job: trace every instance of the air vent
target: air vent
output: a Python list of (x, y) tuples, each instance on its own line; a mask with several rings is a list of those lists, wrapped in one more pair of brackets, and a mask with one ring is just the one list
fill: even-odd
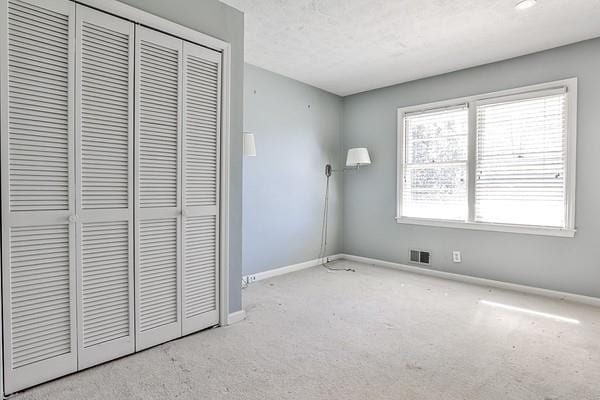
[(421, 264), (425, 265), (429, 265), (431, 256), (429, 251), (411, 249), (409, 252), (409, 259), (411, 263)]
[(419, 263), (420, 259), (420, 251), (416, 250), (410, 250), (410, 262)]

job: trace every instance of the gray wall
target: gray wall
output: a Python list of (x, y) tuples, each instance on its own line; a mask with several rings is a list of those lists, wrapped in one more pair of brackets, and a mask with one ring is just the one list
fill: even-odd
[[(250, 274), (315, 259), (319, 253), (325, 185), (324, 167), (326, 163), (341, 166), (341, 131), (342, 99), (337, 96), (251, 65), (246, 64), (244, 83), (244, 130), (255, 134), (257, 157), (244, 157), (243, 238), (243, 274)], [(328, 254), (338, 253), (341, 248), (341, 201), (342, 180), (338, 173), (331, 178), (330, 218), (328, 248)]]
[[(344, 99), (344, 147), (367, 146), (372, 154), (373, 164), (356, 174), (346, 176), (344, 184), (344, 227), (343, 250), (347, 253), (407, 264), (408, 249), (414, 247), (432, 250), (432, 268), (457, 273), (600, 297), (600, 142), (600, 38), (505, 61), (350, 96)], [(395, 223), (396, 157), (397, 107), (412, 105), (556, 80), (571, 77), (579, 77), (577, 160), (576, 238), (563, 238), (405, 225)], [(463, 263), (454, 264), (451, 260), (451, 250), (462, 250)]]
[(240, 285), (242, 272), (241, 257), (242, 234), (241, 230), (242, 218), (242, 138), (241, 134), (243, 121), (243, 73), (244, 17), (241, 12), (216, 0), (121, 0), (122, 2), (198, 31), (202, 32), (230, 43), (232, 47), (231, 116), (231, 180), (230, 203), (230, 241), (229, 245), (230, 279), (230, 312), (241, 310), (241, 290)]

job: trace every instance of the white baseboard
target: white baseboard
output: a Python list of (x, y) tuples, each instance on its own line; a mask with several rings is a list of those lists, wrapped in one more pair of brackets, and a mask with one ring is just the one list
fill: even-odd
[(552, 290), (523, 285), (470, 276), (434, 270), (376, 259), (346, 254), (339, 254), (337, 258), (378, 266), (419, 274), (484, 286), (516, 291), (528, 294), (533, 294), (546, 297), (600, 307), (600, 298), (593, 297)]
[[(293, 272), (308, 268), (313, 267), (328, 261), (333, 261), (341, 258), (339, 254), (335, 254), (321, 259), (316, 259), (300, 263), (277, 268), (252, 275), (247, 275), (243, 276), (243, 282), (250, 283)], [(240, 310), (229, 314), (227, 318), (227, 325), (231, 325), (244, 320), (246, 318), (246, 314), (244, 310)]]
[(231, 325), (242, 321), (246, 318), (246, 314), (244, 310), (240, 310), (235, 312), (228, 314), (227, 321), (227, 325)]
[(243, 283), (251, 283), (273, 277), (282, 275), (301, 270), (313, 267), (321, 264), (327, 261), (327, 260), (332, 261), (336, 260), (340, 258), (340, 254), (336, 254), (320, 259), (315, 259), (304, 262), (286, 266), (276, 268), (262, 272), (243, 276)]

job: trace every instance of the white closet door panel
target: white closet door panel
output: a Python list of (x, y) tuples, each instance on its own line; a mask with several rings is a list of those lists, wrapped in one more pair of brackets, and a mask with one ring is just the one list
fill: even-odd
[(186, 334), (218, 324), (219, 320), (219, 292), (218, 227), (220, 138), (221, 78), (221, 54), (194, 44), (184, 42), (184, 75), (183, 88), (184, 94), (183, 117), (183, 202), (184, 206), (183, 231), (182, 302), (183, 306), (182, 325), (183, 333)]
[(133, 269), (133, 116), (134, 74), (134, 25), (128, 21), (77, 5), (77, 78), (76, 82), (77, 104), (76, 122), (77, 174), (76, 194), (78, 222), (78, 357), (80, 370), (135, 351)]
[(74, 27), (75, 5), (65, 0), (5, 0), (0, 4), (2, 69), (1, 85), (2, 115), (2, 266), (4, 373), (6, 395), (77, 370), (75, 315), (75, 226), (67, 220), (74, 212), (73, 135)]
[(181, 336), (181, 291), (180, 227), (181, 212), (180, 179), (181, 161), (180, 152), (181, 130), (182, 40), (148, 29), (137, 26), (136, 37), (136, 204), (136, 288), (136, 349), (140, 350)]

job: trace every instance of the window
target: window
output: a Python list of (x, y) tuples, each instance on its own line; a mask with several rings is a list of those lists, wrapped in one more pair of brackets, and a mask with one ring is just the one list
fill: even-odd
[(399, 109), (398, 222), (418, 224), (566, 236), (574, 236), (574, 194), (576, 78), (542, 85), (458, 99), (421, 106)]

